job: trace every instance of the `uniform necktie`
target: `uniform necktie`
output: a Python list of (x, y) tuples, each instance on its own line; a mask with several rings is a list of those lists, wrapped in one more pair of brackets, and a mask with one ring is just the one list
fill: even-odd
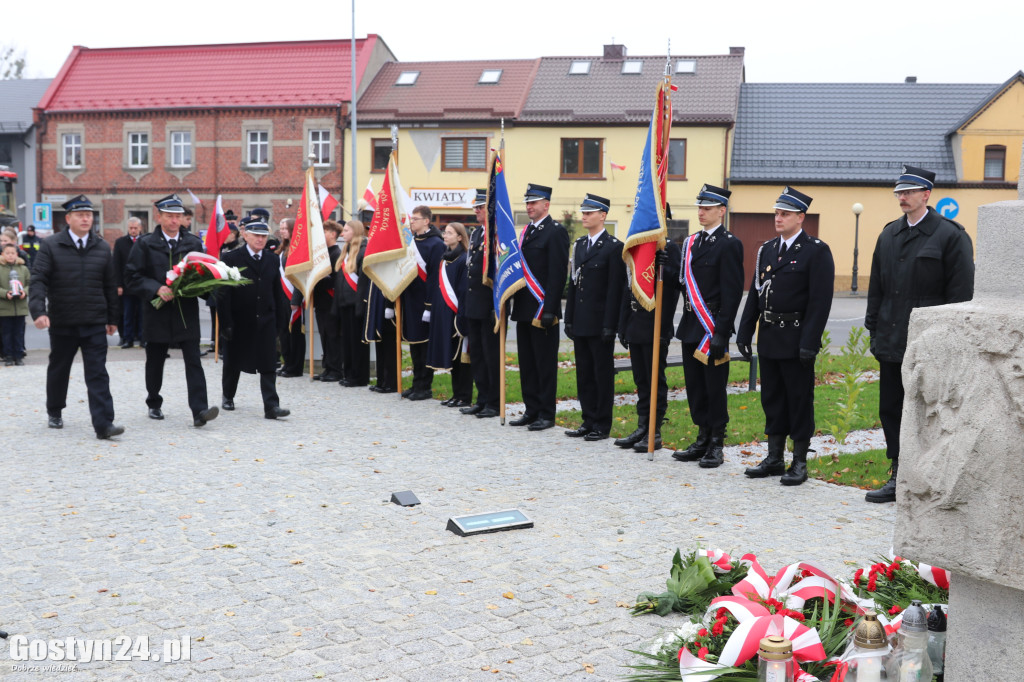
[(698, 234), (695, 247), (699, 249), (701, 248), (706, 240), (707, 233), (703, 231)]
[(171, 252), (173, 252), (176, 246), (176, 240), (171, 238), (168, 242), (169, 248)]
[(78, 250), (83, 252), (84, 248), (84, 239), (79, 238), (77, 241), (78, 241)]
[(583, 246), (581, 257), (581, 258), (585, 258), (589, 249), (590, 245), (590, 241), (589, 238), (584, 241)]
[(787, 246), (785, 241), (784, 240), (781, 244), (779, 251), (778, 259), (781, 261), (781, 260), (784, 256), (787, 250)]
[(261, 254), (260, 252), (256, 252), (254, 255), (255, 260), (258, 262), (259, 262), (261, 258)]

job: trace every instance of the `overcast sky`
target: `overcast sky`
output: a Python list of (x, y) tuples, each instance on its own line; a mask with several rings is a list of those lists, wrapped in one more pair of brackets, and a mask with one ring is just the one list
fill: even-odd
[[(523, 58), (542, 56), (598, 56), (606, 43), (624, 43), (630, 56), (665, 54), (669, 40), (674, 55), (727, 54), (731, 45), (746, 47), (746, 75), (749, 82), (901, 82), (910, 75), (929, 83), (1002, 83), (1024, 67), (1024, 42), (1019, 38), (1024, 21), (1024, 3), (1017, 1), (976, 0), (964, 3), (863, 0), (849, 2), (792, 0), (778, 3), (750, 0), (688, 2), (677, 0), (635, 0), (581, 3), (562, 0), (499, 2), (487, 0), (356, 0), (356, 37), (374, 33), (382, 37), (400, 61)], [(55, 1), (41, 5), (25, 0), (9, 0), (0, 11), (4, 25), (0, 45), (12, 44), (25, 52), (28, 77), (54, 77), (74, 45), (100, 47), (351, 38), (352, 32), (352, 1), (291, 3), (278, 0), (253, 0), (229, 3), (224, 0), (178, 0), (166, 3), (144, 3), (133, 0)], [(317, 14), (301, 14), (298, 9), (319, 7)]]

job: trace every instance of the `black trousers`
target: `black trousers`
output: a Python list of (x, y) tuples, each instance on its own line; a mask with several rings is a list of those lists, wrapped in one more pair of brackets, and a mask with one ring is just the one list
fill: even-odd
[(286, 372), (292, 374), (303, 374), (305, 369), (306, 345), (306, 338), (303, 328), (302, 316), (291, 324), (291, 329), (286, 325), (279, 333), (279, 340), (283, 362), (282, 369)]
[(886, 362), (880, 361), (879, 402), (879, 415), (886, 441), (886, 455), (890, 460), (898, 461), (900, 450), (900, 438), (902, 414), (905, 392), (902, 378), (901, 363)]
[(359, 386), (366, 386), (369, 380), (369, 362), (370, 350), (369, 345), (362, 340), (365, 317), (355, 315), (356, 307), (351, 305), (340, 308), (339, 320), (340, 326), (341, 361), (343, 368), (343, 378)]
[(470, 365), (461, 361), (461, 351), (455, 355), (451, 370), (452, 392), (452, 398), (468, 402), (472, 401), (473, 383), (473, 376)]
[(517, 339), (519, 355), (521, 387), (526, 417), (553, 421), (555, 417), (557, 385), (557, 360), (559, 340), (559, 329), (557, 325), (550, 328), (538, 328), (527, 322), (519, 321), (517, 325)]
[(467, 323), (467, 334), (473, 380), (477, 390), (477, 404), (496, 410), (498, 409), (500, 365), (499, 353), (500, 349), (498, 333), (494, 331), (492, 323), (488, 320), (469, 319)]
[(142, 340), (140, 322), (141, 318), (140, 301), (137, 297), (125, 293), (121, 298), (123, 312), (121, 332), (120, 334), (122, 343), (132, 343)]
[(46, 404), (47, 414), (59, 416), (65, 407), (71, 368), (76, 354), (80, 349), (82, 354), (84, 379), (86, 384), (89, 408), (93, 427), (97, 432), (111, 425), (114, 419), (114, 406), (109, 387), (109, 377), (105, 367), (107, 352), (106, 334), (104, 326), (89, 326), (67, 329), (50, 330), (50, 349), (46, 389), (47, 393)]
[(376, 351), (376, 387), (394, 391), (397, 387), (396, 364), (396, 329), (393, 323), (385, 322), (380, 329), (380, 340), (374, 342)]
[[(259, 372), (261, 392), (264, 410), (279, 406), (279, 398), (276, 388), (276, 374), (273, 370), (268, 372)], [(227, 359), (224, 363), (222, 378), (222, 389), (224, 398), (233, 400), (236, 394), (241, 371)], [(226, 354), (226, 358), (230, 358), (230, 354)]]
[(605, 343), (598, 336), (575, 337), (574, 346), (576, 363), (578, 398), (581, 406), (582, 418), (582, 425), (593, 431), (607, 434), (611, 430), (614, 393), (614, 340)]
[(725, 426), (729, 420), (726, 391), (729, 374), (729, 363), (717, 365), (710, 361), (705, 365), (692, 356), (699, 344), (695, 343), (682, 343), (683, 363), (687, 400), (692, 422), (696, 425), (712, 429)]
[(773, 359), (760, 356), (761, 386), (761, 402), (766, 418), (765, 435), (789, 435), (795, 441), (809, 440), (815, 431), (814, 408), (814, 367), (807, 368), (797, 359)]
[(428, 391), (432, 391), (432, 383), (434, 370), (427, 366), (427, 342), (420, 343), (410, 343), (409, 348), (410, 356), (412, 361), (413, 373), (412, 389), (417, 392)]
[[(184, 364), (189, 406), (194, 418), (208, 407), (207, 389), (205, 375), (202, 365), (198, 340), (185, 340), (180, 343)], [(147, 392), (146, 405), (151, 408), (161, 408), (163, 401), (160, 391), (162, 387), (164, 366), (167, 352), (170, 344), (148, 341), (146, 348), (146, 356), (145, 377)]]
[(330, 308), (325, 306), (321, 308), (314, 307), (317, 328), (319, 333), (323, 351), (322, 372), (328, 374), (342, 375), (342, 365), (339, 321)]
[[(631, 368), (634, 381), (637, 387), (638, 399), (636, 406), (639, 427), (647, 428), (649, 424), (650, 412), (651, 376), (654, 348), (653, 344), (637, 343), (630, 343), (628, 349), (630, 353)], [(665, 371), (665, 365), (669, 346), (667, 342), (660, 343), (656, 414), (656, 424), (659, 431), (667, 410), (667, 383)]]

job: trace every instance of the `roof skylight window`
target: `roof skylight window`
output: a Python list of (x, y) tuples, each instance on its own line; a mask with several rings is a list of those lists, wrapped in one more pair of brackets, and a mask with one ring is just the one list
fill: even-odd
[(420, 73), (419, 71), (402, 71), (395, 83), (395, 85), (404, 86), (410, 86), (415, 84)]

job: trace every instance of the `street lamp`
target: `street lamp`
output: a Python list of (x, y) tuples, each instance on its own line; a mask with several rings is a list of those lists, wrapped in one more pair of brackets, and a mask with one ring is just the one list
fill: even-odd
[(857, 278), (858, 280), (859, 226), (859, 218), (864, 208), (862, 204), (858, 202), (852, 205), (852, 210), (855, 216), (855, 243), (853, 257), (852, 282), (851, 289), (851, 293), (857, 293), (858, 289)]

